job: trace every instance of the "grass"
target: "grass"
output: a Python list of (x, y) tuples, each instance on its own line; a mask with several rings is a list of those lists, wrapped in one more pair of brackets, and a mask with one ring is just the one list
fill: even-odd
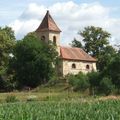
[(35, 96), (38, 101), (62, 101), (68, 99), (78, 99), (84, 96), (79, 94), (81, 93), (74, 93), (76, 92), (71, 93), (67, 92), (45, 92), (47, 93), (41, 92), (12, 92), (10, 93), (1, 93), (0, 96), (0, 101), (2, 104), (5, 100), (7, 96), (16, 96), (16, 98), (22, 102), (25, 102), (30, 96), (32, 96), (30, 97)]

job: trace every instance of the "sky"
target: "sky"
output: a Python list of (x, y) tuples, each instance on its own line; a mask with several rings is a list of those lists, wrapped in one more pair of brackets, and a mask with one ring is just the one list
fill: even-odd
[(62, 45), (69, 45), (69, 44), (75, 37), (79, 40), (83, 40), (82, 39), (78, 34), (78, 32), (83, 30), (85, 26), (86, 27), (92, 25), (98, 27), (102, 27), (104, 31), (105, 30), (111, 33), (110, 44), (114, 45), (116, 44), (120, 44), (120, 0), (1, 0), (0, 3), (0, 26), (4, 27), (5, 25), (12, 27), (12, 28), (15, 32), (16, 37), (18, 40), (23, 38), (28, 32), (31, 32), (37, 29), (37, 28), (40, 24), (46, 12), (46, 10), (49, 10), (53, 18), (54, 19), (61, 30), (62, 31), (61, 36), (61, 41), (60, 41)]

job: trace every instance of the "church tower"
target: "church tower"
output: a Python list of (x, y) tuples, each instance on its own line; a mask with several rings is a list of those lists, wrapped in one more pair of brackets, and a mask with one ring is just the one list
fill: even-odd
[(61, 30), (60, 30), (51, 16), (49, 12), (48, 10), (40, 25), (37, 29), (36, 32), (40, 39), (45, 42), (48, 43), (49, 39), (52, 43), (53, 42), (54, 45), (57, 46), (58, 53), (60, 53), (60, 34)]

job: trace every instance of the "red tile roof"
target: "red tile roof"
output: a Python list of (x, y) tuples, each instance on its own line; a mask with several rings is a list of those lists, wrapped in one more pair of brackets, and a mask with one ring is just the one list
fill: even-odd
[(60, 47), (61, 57), (63, 59), (72, 60), (83, 61), (87, 61), (96, 62), (97, 60), (96, 59), (92, 57), (83, 50), (79, 48), (75, 47)]
[(50, 31), (61, 32), (61, 31), (58, 27), (53, 19), (49, 13), (49, 12), (48, 10), (40, 25), (37, 29), (36, 31), (38, 32), (41, 31), (48, 31), (49, 30)]

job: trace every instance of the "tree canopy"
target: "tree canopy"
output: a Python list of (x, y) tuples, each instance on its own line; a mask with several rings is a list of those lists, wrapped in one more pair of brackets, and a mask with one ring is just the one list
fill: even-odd
[(18, 41), (15, 47), (13, 54), (14, 55), (12, 63), (13, 69), (15, 72), (15, 78), (19, 83), (20, 86), (26, 86), (35, 87), (39, 85), (40, 84), (47, 82), (50, 78), (54, 71), (54, 65), (56, 61), (57, 57), (57, 53), (55, 48), (51, 43), (47, 44), (39, 40), (39, 39), (35, 33), (30, 33), (24, 37), (23, 40)]
[(79, 33), (83, 38), (84, 46), (84, 50), (88, 53), (92, 55), (92, 56), (97, 58), (102, 50), (103, 50), (105, 46), (109, 44), (109, 40), (108, 40), (110, 37), (111, 36), (110, 33), (109, 34), (106, 30), (105, 32), (102, 28), (99, 27), (90, 26), (86, 27), (85, 26), (84, 30), (79, 32)]
[(71, 46), (76, 47), (82, 48), (89, 54), (94, 57), (98, 60), (97, 63), (97, 69), (98, 67), (99, 71), (101, 71), (107, 67), (107, 66), (110, 62), (112, 58), (116, 53), (115, 49), (109, 44), (109, 38), (111, 37), (110, 33), (109, 33), (101, 28), (99, 27), (92, 26), (88, 26), (83, 29), (83, 31), (79, 31), (79, 33), (77, 33), (83, 37), (82, 42), (79, 41), (75, 39), (72, 41)]
[(0, 74), (1, 76), (4, 72), (5, 73), (7, 66), (9, 62), (10, 53), (12, 53), (14, 45), (15, 45), (15, 38), (13, 30), (9, 27), (6, 26), (5, 28), (0, 28)]
[(82, 43), (75, 38), (74, 39), (70, 45), (73, 47), (83, 48), (82, 47)]

